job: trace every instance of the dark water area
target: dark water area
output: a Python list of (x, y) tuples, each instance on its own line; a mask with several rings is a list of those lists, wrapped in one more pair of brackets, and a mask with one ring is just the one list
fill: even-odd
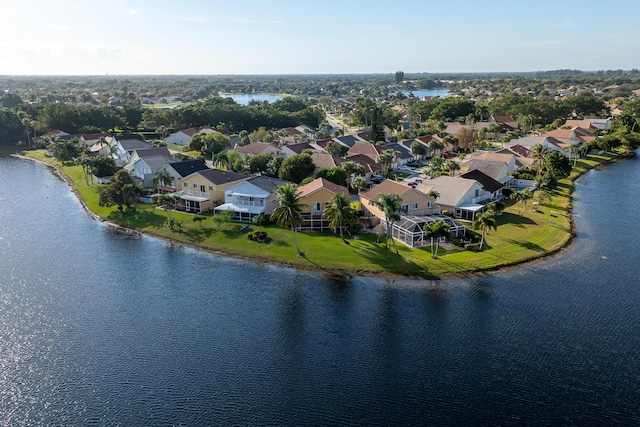
[(40, 164), (0, 157), (0, 426), (73, 425), (141, 426), (206, 425), (367, 425), (640, 425), (640, 326), (639, 239), (636, 234), (640, 162), (634, 158), (591, 172), (579, 180), (575, 205), (578, 239), (572, 250), (551, 260), (496, 275), (456, 281), (422, 282), (359, 278), (341, 284), (311, 273), (231, 259), (170, 245), (157, 239), (124, 237), (90, 218), (65, 184)]

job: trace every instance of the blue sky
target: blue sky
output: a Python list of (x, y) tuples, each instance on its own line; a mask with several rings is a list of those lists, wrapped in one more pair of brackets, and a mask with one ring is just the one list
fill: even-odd
[(350, 0), (315, 2), (280, 0), (153, 0), (110, 0), (101, 4), (86, 0), (0, 0), (0, 75), (209, 74), (285, 74), (336, 73), (447, 72), (528, 71), (568, 68), (587, 70), (640, 68), (640, 26), (636, 24), (640, 11), (640, 1), (630, 0), (613, 2), (579, 1), (451, 1), (409, 0), (393, 2)]

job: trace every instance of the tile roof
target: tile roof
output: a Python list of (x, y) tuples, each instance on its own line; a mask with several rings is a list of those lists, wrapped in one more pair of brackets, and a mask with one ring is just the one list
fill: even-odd
[(322, 188), (323, 188), (335, 194), (340, 193), (349, 196), (348, 188), (334, 183), (323, 178), (318, 178), (313, 181), (305, 185), (298, 188), (298, 196), (303, 197), (315, 192)]
[(475, 180), (480, 183), (485, 190), (491, 193), (499, 190), (504, 187), (504, 185), (481, 171), (477, 169), (474, 169), (461, 175), (457, 178), (470, 179)]

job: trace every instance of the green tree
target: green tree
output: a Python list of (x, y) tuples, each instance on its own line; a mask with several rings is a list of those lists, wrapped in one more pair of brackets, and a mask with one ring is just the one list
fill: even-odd
[(511, 199), (516, 200), (516, 202), (522, 206), (522, 211), (521, 209), (520, 215), (522, 216), (526, 210), (526, 205), (528, 200), (530, 200), (533, 196), (530, 190), (528, 189), (524, 189), (519, 191), (513, 192), (510, 196)]
[(386, 230), (386, 236), (385, 243), (388, 253), (388, 257), (390, 257), (390, 251), (389, 240), (391, 240), (397, 255), (399, 255), (395, 241), (392, 236), (393, 224), (400, 219), (400, 214), (402, 207), (402, 200), (401, 195), (389, 193), (381, 193), (375, 203), (383, 212), (385, 216)]
[(548, 146), (544, 146), (541, 144), (537, 144), (532, 148), (531, 153), (531, 157), (533, 160), (533, 164), (536, 168), (537, 172), (536, 176), (539, 180), (541, 173), (541, 171), (545, 168), (546, 164), (546, 157), (550, 150)]
[(214, 215), (212, 219), (216, 225), (217, 229), (217, 231), (220, 231), (222, 223), (232, 223), (235, 217), (235, 213), (234, 211), (230, 209), (226, 209), (215, 215)]
[(164, 168), (159, 170), (151, 180), (151, 184), (158, 189), (159, 186), (167, 187), (171, 186), (172, 182), (173, 182), (173, 178), (169, 172)]
[[(346, 179), (345, 181), (348, 188), (351, 186), (352, 179), (358, 176), (365, 176), (365, 168), (363, 164), (357, 163), (353, 161), (347, 161), (342, 164), (341, 167), (346, 173)], [(339, 184), (342, 185), (342, 183)]]
[(323, 214), (323, 218), (328, 219), (330, 227), (334, 229), (339, 228), (340, 232), (340, 236), (344, 243), (348, 243), (345, 239), (343, 229), (351, 226), (357, 222), (357, 214), (351, 206), (351, 199), (340, 193), (336, 193), (326, 206)]
[(487, 211), (476, 214), (475, 218), (473, 222), (473, 230), (481, 229), (482, 231), (480, 246), (480, 251), (484, 247), (485, 235), (490, 228), (497, 230), (497, 223), (495, 217), (494, 211), (487, 210)]
[(341, 167), (336, 167), (332, 168), (322, 168), (316, 173), (316, 178), (324, 178), (333, 183), (339, 185), (343, 185), (347, 179), (347, 174), (345, 170)]
[(298, 247), (295, 235), (295, 228), (300, 225), (302, 218), (302, 210), (305, 205), (300, 202), (300, 197), (297, 192), (297, 185), (288, 183), (274, 189), (278, 206), (271, 216), (271, 220), (276, 222), (280, 227), (290, 227), (295, 248), (299, 256), (305, 256)]
[[(431, 254), (433, 259), (437, 259), (438, 257), (439, 246), (440, 238), (449, 236), (449, 230), (450, 228), (448, 224), (441, 220), (438, 220), (433, 222), (425, 224), (425, 230), (426, 234), (431, 240)], [(436, 244), (434, 249), (434, 240)]]
[(427, 152), (427, 147), (425, 147), (425, 145), (420, 142), (416, 140), (415, 140), (411, 143), (410, 148), (411, 154), (417, 157), (418, 158), (423, 158), (426, 156)]
[(299, 183), (305, 178), (312, 175), (315, 169), (311, 156), (305, 153), (297, 155), (294, 155), (283, 160), (279, 170), (279, 178), (288, 181)]
[(119, 211), (123, 211), (124, 207), (129, 207), (131, 204), (131, 198), (128, 192), (132, 187), (124, 188), (128, 185), (134, 183), (130, 174), (125, 170), (121, 169), (114, 175), (110, 181), (102, 190), (99, 197), (99, 205), (106, 207), (117, 205)]

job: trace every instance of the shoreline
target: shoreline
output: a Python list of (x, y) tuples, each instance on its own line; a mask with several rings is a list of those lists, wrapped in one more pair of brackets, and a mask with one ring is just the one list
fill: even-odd
[(575, 190), (575, 181), (589, 170), (612, 164), (622, 159), (636, 154), (619, 154), (615, 157), (603, 161), (592, 168), (586, 169), (571, 179), (572, 187), (568, 197), (568, 217), (570, 225), (568, 238), (561, 247), (541, 255), (518, 261), (511, 262), (491, 268), (469, 269), (459, 273), (446, 273), (438, 275), (402, 275), (390, 272), (377, 274), (358, 271), (349, 271), (342, 269), (323, 268), (318, 266), (294, 264), (272, 260), (262, 257), (251, 257), (240, 254), (205, 247), (173, 239), (147, 231), (142, 232), (137, 230), (119, 225), (104, 218), (94, 212), (88, 207), (71, 178), (67, 176), (61, 166), (22, 154), (17, 153), (10, 156), (25, 160), (34, 161), (42, 164), (53, 170), (55, 174), (63, 180), (74, 194), (90, 217), (119, 233), (135, 237), (149, 236), (166, 242), (174, 246), (189, 248), (209, 253), (214, 255), (229, 257), (259, 264), (264, 264), (312, 272), (321, 273), (333, 280), (344, 281), (352, 277), (379, 278), (402, 280), (453, 280), (466, 279), (497, 274), (540, 263), (569, 251), (574, 247), (576, 239), (576, 229), (573, 217), (573, 194)]

